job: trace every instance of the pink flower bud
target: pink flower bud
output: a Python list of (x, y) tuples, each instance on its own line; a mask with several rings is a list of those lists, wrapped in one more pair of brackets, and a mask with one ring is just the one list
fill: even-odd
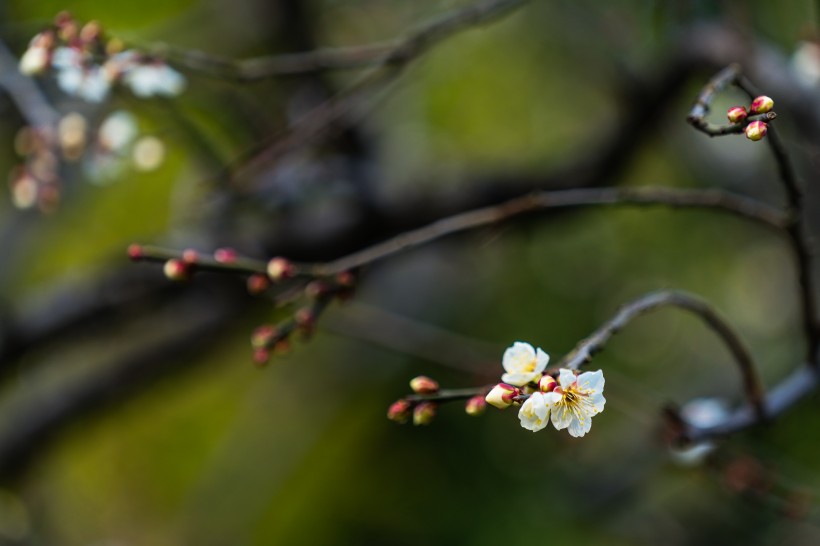
[(253, 350), (252, 359), (253, 362), (256, 366), (261, 367), (268, 363), (270, 357), (270, 353), (267, 349), (261, 348)]
[(410, 418), (411, 406), (410, 402), (404, 399), (400, 399), (392, 404), (389, 408), (387, 414), (388, 419), (389, 419), (400, 424), (406, 423)]
[(267, 348), (272, 343), (273, 339), (279, 335), (278, 329), (272, 325), (266, 324), (258, 327), (251, 333), (251, 346), (256, 349), (263, 348)]
[(250, 276), (247, 280), (247, 288), (248, 292), (252, 295), (258, 295), (263, 293), (270, 286), (270, 282), (266, 276), (259, 274), (255, 274)]
[(413, 391), (418, 394), (428, 394), (437, 392), (439, 389), (439, 384), (434, 380), (426, 376), (417, 376), (410, 381), (410, 386)]
[(199, 256), (197, 251), (192, 249), (185, 249), (182, 254), (182, 259), (185, 263), (190, 264), (194, 264), (198, 262)]
[(268, 262), (267, 269), (268, 277), (274, 282), (278, 282), (292, 277), (295, 273), (295, 266), (288, 260), (281, 257), (275, 257)]
[(344, 271), (336, 275), (336, 282), (339, 286), (346, 287), (352, 287), (355, 285), (356, 279), (355, 275), (349, 271)]
[(316, 319), (316, 315), (312, 309), (306, 307), (304, 308), (298, 309), (294, 315), (294, 320), (299, 327), (309, 331), (315, 324)]
[(468, 415), (473, 416), (479, 416), (485, 412), (487, 403), (484, 396), (478, 395), (473, 397), (468, 400), (465, 406), (465, 411)]
[(557, 381), (553, 377), (549, 375), (543, 375), (539, 382), (539, 390), (542, 392), (550, 392), (554, 390), (558, 385)]
[(137, 260), (143, 257), (143, 249), (141, 245), (137, 244), (132, 244), (128, 246), (127, 251), (128, 255), (131, 260)]
[(746, 119), (748, 114), (746, 108), (741, 106), (735, 106), (728, 109), (727, 114), (728, 120), (733, 123), (737, 123), (741, 122)]
[(413, 411), (413, 424), (417, 426), (422, 425), (429, 425), (433, 420), (436, 414), (437, 407), (435, 403), (427, 401), (417, 404)]
[(191, 274), (190, 265), (180, 260), (175, 259), (171, 259), (166, 261), (163, 268), (164, 273), (167, 278), (173, 281), (186, 281), (190, 279)]
[(750, 114), (760, 114), (770, 112), (773, 108), (774, 102), (770, 97), (766, 96), (759, 96), (752, 101), (750, 108)]
[(512, 405), (514, 397), (520, 394), (520, 390), (513, 386), (503, 383), (498, 383), (485, 397), (486, 402), (500, 409), (505, 409), (511, 405)]
[(236, 262), (238, 255), (235, 249), (229, 248), (218, 248), (214, 253), (214, 259), (218, 262), (224, 264), (231, 264)]
[(753, 141), (759, 141), (766, 135), (767, 131), (767, 124), (761, 121), (754, 121), (747, 126), (745, 130), (745, 134), (747, 138)]

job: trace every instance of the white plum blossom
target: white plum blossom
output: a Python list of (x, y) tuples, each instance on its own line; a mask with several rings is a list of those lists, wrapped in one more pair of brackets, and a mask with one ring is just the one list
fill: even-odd
[(26, 50), (20, 60), (19, 67), (20, 72), (26, 75), (34, 75), (43, 73), (48, 68), (50, 54), (48, 49), (44, 47), (32, 46)]
[(54, 52), (52, 59), (52, 66), (56, 71), (57, 84), (65, 93), (82, 99), (88, 102), (103, 102), (107, 97), (111, 88), (111, 81), (106, 72), (99, 65), (86, 65), (84, 58), (84, 54), (76, 48), (66, 47), (58, 47)]
[(549, 422), (550, 406), (544, 393), (536, 392), (531, 395), (521, 406), (518, 416), (521, 422), (522, 427), (531, 431), (536, 432), (546, 427)]
[(604, 380), (602, 371), (586, 372), (577, 376), (569, 369), (561, 369), (557, 385), (553, 391), (543, 395), (550, 408), (552, 424), (559, 430), (568, 429), (569, 434), (574, 437), (584, 436), (590, 430), (592, 417), (604, 410), (605, 400), (603, 396)]
[(515, 342), (512, 346), (506, 349), (503, 356), (502, 364), (506, 372), (502, 376), (502, 381), (508, 384), (516, 386), (523, 386), (532, 381), (540, 378), (549, 361), (549, 356), (539, 348), (537, 350), (530, 344), (523, 342)]
[(123, 82), (128, 85), (136, 96), (145, 98), (157, 95), (170, 97), (179, 95), (185, 89), (186, 81), (183, 75), (162, 62), (153, 62), (144, 64), (139, 64), (124, 73)]

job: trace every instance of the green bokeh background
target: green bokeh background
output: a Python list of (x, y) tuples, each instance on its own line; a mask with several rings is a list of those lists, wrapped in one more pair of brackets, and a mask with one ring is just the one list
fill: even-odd
[[(248, 332), (272, 314), (262, 302), (229, 329), (207, 357), (59, 434), (18, 482), (0, 491), (0, 540), (12, 544), (215, 544), (495, 544), (515, 542), (602, 544), (815, 544), (820, 540), (813, 500), (806, 518), (788, 519), (772, 495), (744, 496), (732, 491), (721, 471), (677, 466), (658, 437), (661, 407), (704, 395), (740, 402), (739, 380), (723, 347), (691, 317), (667, 310), (634, 322), (596, 360), (607, 377), (607, 409), (581, 441), (550, 429), (534, 435), (520, 428), (513, 410), (469, 418), (455, 405), (445, 406), (431, 427), (400, 427), (383, 418), (388, 404), (406, 393), (408, 379), (423, 372), (448, 386), (474, 385), (487, 368), (468, 373), (340, 334), (347, 319), (371, 307), (465, 335), (497, 357), (514, 340), (528, 340), (558, 358), (628, 300), (651, 290), (680, 287), (708, 298), (734, 322), (754, 352), (767, 385), (777, 382), (801, 357), (794, 274), (784, 241), (754, 225), (706, 212), (653, 210), (589, 210), (449, 239), (372, 268), (350, 305), (332, 307), (315, 337), (260, 371), (249, 364)], [(645, 70), (657, 64), (682, 26), (697, 20), (721, 22), (742, 12), (741, 25), (788, 55), (818, 20), (816, 3), (710, 2), (619, 1), (603, 3), (588, 1), (537, 1), (505, 20), (452, 38), (421, 59), (370, 110), (361, 123), (375, 144), (380, 192), (435, 191), (483, 174), (503, 171), (546, 172), (587, 154), (598, 136), (618, 118), (613, 85), (623, 65)], [(168, 158), (159, 172), (129, 175), (104, 188), (80, 182), (55, 215), (37, 218), (21, 238), (15, 263), (7, 264), (2, 296), (23, 303), (67, 278), (85, 278), (120, 262), (129, 242), (163, 240), (170, 229), (181, 247), (203, 201), (202, 180), (282, 121), (282, 82), (271, 81), (240, 87), (189, 73), (189, 91), (171, 104), (117, 96), (110, 108), (127, 108), (139, 117), (142, 130), (164, 137)], [(277, 52), (266, 1), (37, 2), (13, 0), (5, 7), (4, 36), (16, 53), (58, 11), (69, 8), (79, 20), (98, 19), (111, 33), (141, 44), (165, 43), (235, 57)], [(682, 121), (704, 75), (671, 103), (670, 114), (628, 167), (623, 184), (727, 188), (778, 201), (773, 164), (763, 148), (739, 138), (705, 140)], [(19, 401), (88, 371), (161, 327), (159, 321), (80, 336), (60, 349), (26, 354), (1, 390), (0, 421), (13, 422)], [(726, 458), (750, 456), (772, 471), (779, 488), (814, 495), (820, 464), (814, 432), (820, 424), (814, 395), (771, 426), (734, 437), (718, 448)], [(320, 46), (334, 46), (390, 39), (427, 17), (464, 4), (456, 1), (318, 0), (309, 2)], [(2, 123), (0, 158), (9, 168), (16, 163), (11, 142), (16, 124)], [(259, 115), (259, 127), (249, 127), (238, 103)], [(18, 215), (2, 195), (2, 215)], [(351, 75), (337, 74), (333, 83), (344, 85)]]

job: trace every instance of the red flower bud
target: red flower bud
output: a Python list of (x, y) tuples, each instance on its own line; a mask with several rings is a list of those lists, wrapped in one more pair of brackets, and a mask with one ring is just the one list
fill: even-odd
[(268, 262), (267, 269), (268, 277), (274, 282), (278, 282), (292, 277), (295, 273), (295, 266), (288, 260), (281, 257), (275, 257)]
[(262, 348), (254, 349), (252, 356), (252, 360), (255, 365), (259, 367), (263, 366), (268, 363), (270, 356), (270, 352), (266, 349)]
[(278, 329), (272, 325), (266, 324), (258, 327), (251, 333), (251, 346), (257, 349), (262, 348), (267, 348), (279, 334)]
[(130, 259), (133, 260), (137, 260), (143, 257), (143, 249), (141, 245), (137, 244), (131, 244), (128, 248), (127, 252)]
[(768, 129), (767, 124), (761, 121), (753, 121), (746, 127), (745, 132), (747, 138), (753, 141), (758, 141), (762, 139), (766, 134)]
[(231, 264), (236, 262), (238, 255), (235, 249), (229, 248), (218, 248), (214, 253), (214, 257), (215, 261), (225, 264)]
[(774, 105), (773, 101), (770, 97), (766, 96), (759, 96), (752, 101), (750, 108), (750, 114), (759, 114), (766, 113), (772, 110)]
[(411, 406), (410, 402), (404, 399), (400, 399), (392, 404), (389, 408), (387, 414), (388, 419), (401, 424), (405, 423), (410, 419)]
[(741, 106), (736, 106), (728, 109), (727, 114), (728, 120), (733, 123), (737, 123), (741, 122), (746, 119), (748, 114), (746, 108)]
[(247, 288), (248, 292), (252, 295), (257, 295), (261, 294), (266, 291), (270, 284), (269, 280), (266, 276), (259, 274), (252, 274), (247, 280)]
[(198, 263), (199, 256), (197, 251), (192, 249), (185, 249), (182, 254), (182, 259), (185, 263), (192, 264)]

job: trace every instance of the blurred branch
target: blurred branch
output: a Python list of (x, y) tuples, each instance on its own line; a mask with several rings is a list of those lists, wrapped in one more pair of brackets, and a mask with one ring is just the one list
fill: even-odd
[(172, 60), (178, 65), (193, 69), (215, 77), (240, 81), (253, 81), (275, 76), (307, 73), (331, 69), (351, 69), (369, 66), (400, 68), (408, 64), (442, 41), (464, 30), (487, 23), (508, 13), (530, 1), (528, 0), (486, 0), (472, 5), (452, 11), (430, 21), (407, 33), (405, 38), (396, 41), (345, 47), (321, 49), (307, 52), (267, 56), (241, 60), (233, 60), (197, 51), (170, 50)]
[(54, 108), (32, 79), (20, 73), (18, 66), (18, 60), (9, 50), (4, 42), (0, 39), (0, 86), (4, 89), (28, 124), (36, 128), (52, 127), (61, 117), (58, 111)]
[(756, 419), (760, 422), (767, 417), (763, 401), (763, 392), (760, 380), (757, 374), (752, 356), (734, 329), (704, 300), (682, 292), (665, 291), (648, 294), (626, 305), (612, 318), (587, 338), (583, 340), (569, 353), (563, 358), (559, 368), (577, 369), (591, 361), (595, 354), (601, 351), (612, 336), (620, 331), (631, 321), (649, 311), (668, 306), (677, 307), (692, 312), (721, 338), (733, 357), (742, 377), (744, 390), (750, 405), (754, 408)]
[(429, 22), (390, 49), (371, 71), (364, 74), (345, 89), (307, 113), (282, 134), (261, 143), (238, 158), (231, 167), (234, 177), (238, 177), (278, 158), (329, 131), (334, 122), (350, 111), (363, 96), (391, 82), (401, 74), (408, 65), (442, 41), (464, 30), (494, 21), (526, 4), (530, 0), (487, 0), (446, 14)]

